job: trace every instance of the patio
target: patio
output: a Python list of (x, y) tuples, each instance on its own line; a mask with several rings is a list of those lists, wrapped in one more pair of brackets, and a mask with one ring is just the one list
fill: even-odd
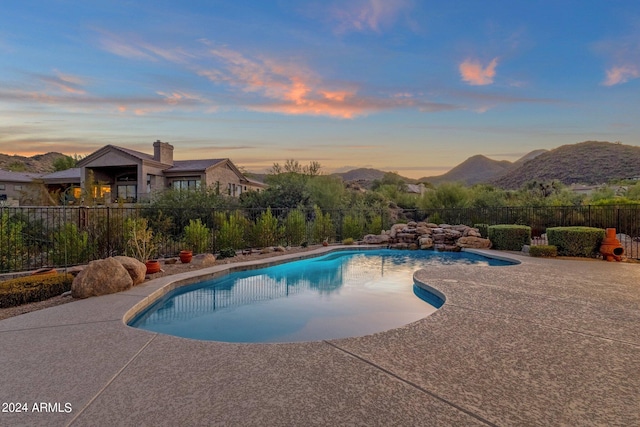
[[(5, 369), (0, 389), (1, 402), (27, 404), (28, 413), (0, 413), (0, 425), (285, 425), (605, 425), (640, 426), (640, 264), (566, 259), (547, 260), (507, 254), (523, 263), (509, 267), (443, 266), (417, 272), (415, 277), (446, 295), (445, 305), (432, 316), (398, 329), (359, 338), (292, 344), (235, 344), (194, 341), (129, 328), (122, 321), (128, 311), (170, 282), (206, 272), (212, 274), (224, 266), (156, 279), (122, 293), (78, 301), (0, 321), (0, 365)], [(32, 412), (42, 401), (50, 412)]]

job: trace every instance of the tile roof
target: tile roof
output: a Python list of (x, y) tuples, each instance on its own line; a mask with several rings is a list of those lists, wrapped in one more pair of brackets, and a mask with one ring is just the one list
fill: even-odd
[(0, 169), (0, 181), (18, 182), (22, 182), (26, 183), (34, 181), (33, 179), (39, 178), (43, 175), (39, 173), (32, 173), (14, 172)]
[(111, 147), (126, 153), (137, 158), (144, 160), (155, 160), (153, 156), (149, 154), (126, 148), (118, 146), (111, 145)]
[(227, 159), (202, 159), (198, 160), (180, 160), (174, 161), (173, 166), (165, 170), (165, 172), (172, 172), (195, 171), (202, 171), (208, 168), (226, 160)]
[(51, 173), (43, 175), (42, 178), (43, 180), (52, 179), (75, 179), (80, 180), (81, 176), (81, 168), (71, 168), (62, 171), (58, 171)]

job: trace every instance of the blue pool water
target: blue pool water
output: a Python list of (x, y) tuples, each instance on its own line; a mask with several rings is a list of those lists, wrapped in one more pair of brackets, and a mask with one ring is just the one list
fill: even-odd
[(446, 264), (507, 265), (512, 263), (463, 252), (405, 251), (383, 249), (376, 250), (335, 252), (320, 257), (282, 264), (267, 268), (231, 273), (220, 278), (176, 289), (134, 318), (129, 324), (134, 327), (161, 333), (196, 339), (232, 342), (295, 342), (361, 336), (402, 326), (425, 317), (434, 312), (443, 303), (440, 298), (413, 284), (413, 272), (429, 266)]

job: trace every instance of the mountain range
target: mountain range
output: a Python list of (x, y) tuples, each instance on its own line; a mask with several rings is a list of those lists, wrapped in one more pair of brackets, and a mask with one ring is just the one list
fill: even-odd
[[(534, 150), (514, 162), (493, 160), (483, 155), (472, 156), (443, 175), (424, 177), (417, 180), (403, 177), (406, 183), (413, 184), (420, 182), (428, 182), (436, 185), (445, 182), (460, 182), (466, 185), (486, 183), (505, 189), (516, 189), (531, 180), (544, 181), (556, 180), (568, 185), (576, 183), (590, 185), (606, 183), (612, 180), (635, 178), (640, 177), (640, 147), (618, 143), (598, 141), (587, 141), (581, 143), (565, 145), (551, 150)], [(64, 154), (53, 152), (30, 157), (12, 156), (0, 153), (0, 169), (44, 173), (54, 171), (53, 162)], [(378, 169), (362, 168), (332, 175), (340, 176), (345, 182), (358, 182), (361, 187), (367, 188), (372, 181), (382, 178), (386, 172)]]

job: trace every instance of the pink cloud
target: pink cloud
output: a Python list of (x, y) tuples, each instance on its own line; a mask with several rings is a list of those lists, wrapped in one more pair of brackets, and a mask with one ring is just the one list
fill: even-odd
[(476, 60), (467, 59), (459, 65), (459, 70), (463, 81), (464, 81), (471, 85), (487, 85), (492, 84), (496, 73), (495, 69), (499, 60), (495, 57), (487, 66), (483, 68), (482, 64)]
[(224, 83), (236, 88), (245, 93), (255, 93), (265, 98), (259, 102), (245, 102), (245, 108), (256, 111), (295, 115), (310, 115), (349, 119), (378, 111), (402, 108), (417, 108), (423, 111), (440, 111), (454, 109), (452, 105), (432, 103), (407, 98), (374, 98), (360, 96), (354, 87), (346, 87), (342, 84), (337, 87), (324, 81), (312, 71), (301, 65), (278, 61), (271, 58), (249, 58), (238, 52), (225, 48), (216, 48), (209, 52), (221, 61), (222, 66), (215, 69), (200, 70), (199, 74), (217, 83)]
[(602, 84), (605, 86), (612, 86), (624, 83), (632, 79), (640, 77), (640, 71), (637, 66), (631, 65), (626, 65), (624, 66), (615, 66), (606, 71), (606, 79)]

